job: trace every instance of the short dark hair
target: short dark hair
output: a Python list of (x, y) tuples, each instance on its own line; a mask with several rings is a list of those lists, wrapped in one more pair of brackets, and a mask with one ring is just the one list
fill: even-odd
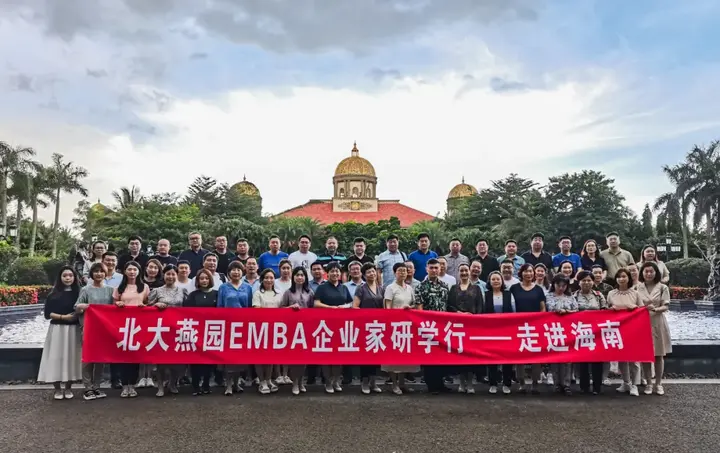
[(245, 270), (245, 267), (242, 262), (238, 261), (232, 261), (228, 266), (228, 274), (229, 276), (230, 271), (234, 269), (240, 269), (244, 274)]
[(387, 242), (394, 239), (397, 240), (399, 240), (399, 237), (395, 234), (391, 234), (387, 236), (386, 242)]
[(308, 241), (312, 242), (312, 240), (309, 235), (304, 234), (302, 235), (298, 238), (298, 242), (299, 241), (304, 238), (308, 239)]
[(312, 268), (316, 266), (316, 265), (322, 267), (320, 268), (324, 268), (323, 263), (319, 261), (315, 261), (311, 264), (310, 268), (312, 271)]
[(393, 273), (396, 273), (399, 268), (407, 268), (407, 266), (405, 262), (398, 262), (393, 265)]
[(117, 254), (115, 252), (111, 251), (108, 251), (104, 253), (102, 257), (103, 259), (108, 256), (115, 257), (117, 258)]
[(619, 238), (619, 234), (615, 231), (610, 231), (612, 232), (607, 233), (605, 237), (606, 237), (606, 239), (612, 236), (618, 236)]
[(435, 258), (431, 258), (426, 262), (426, 266), (437, 264), (439, 264), (439, 260)]
[(186, 265), (190, 267), (192, 267), (189, 261), (187, 260), (179, 260), (177, 264), (178, 268), (181, 265)]
[(203, 256), (203, 263), (209, 258), (211, 257), (215, 257), (216, 260), (219, 260), (219, 258), (217, 254), (213, 252), (209, 252)]
[(361, 270), (361, 274), (364, 275), (368, 270), (376, 268), (374, 264), (375, 263), (366, 263), (362, 265)]
[(325, 266), (325, 271), (329, 273), (331, 270), (336, 269), (340, 270), (342, 273), (342, 268), (338, 262), (334, 261), (332, 261)]
[(277, 239), (280, 240), (280, 238), (277, 234), (273, 234), (269, 237), (269, 241), (273, 239)]
[(543, 239), (544, 241), (544, 235), (538, 231), (531, 236), (531, 240), (537, 238)]
[(532, 269), (534, 273), (534, 267), (532, 264), (528, 263), (524, 263), (519, 269), (518, 274), (520, 277), (521, 279), (523, 272), (527, 269)]
[(280, 260), (278, 264), (278, 269), (279, 269), (286, 264), (290, 266), (292, 270), (292, 264), (289, 259), (285, 258), (284, 258)]
[(356, 237), (353, 242), (354, 244), (359, 243), (366, 243), (366, 240), (362, 237)]
[(91, 280), (92, 278), (94, 273), (95, 273), (99, 270), (101, 270), (106, 276), (107, 277), (108, 272), (106, 268), (102, 263), (97, 262), (93, 264), (92, 264), (89, 270), (89, 275)]
[(602, 265), (598, 264), (592, 265), (591, 270), (597, 269), (596, 268), (600, 269), (604, 271), (605, 270)]
[(514, 266), (514, 264), (513, 260), (509, 259), (505, 259), (499, 264), (501, 265), (506, 264), (510, 264)]
[(480, 238), (476, 241), (476, 245), (480, 243), (480, 242), (484, 242), (486, 245), (489, 244), (488, 240), (484, 238)]
[(505, 241), (505, 246), (506, 246), (511, 243), (515, 244), (517, 247), (517, 242), (513, 239), (509, 239)]
[(653, 283), (658, 284), (661, 280), (661, 274), (659, 268), (655, 262), (651, 261), (647, 261), (642, 264), (639, 270), (638, 280), (641, 282), (646, 282), (644, 277), (643, 272), (645, 268), (650, 267), (655, 271), (655, 275), (653, 279)]
[(594, 278), (593, 274), (589, 271), (585, 270), (581, 270), (576, 276), (576, 281), (580, 281), (588, 277), (594, 280)]
[(564, 283), (566, 287), (563, 293), (566, 295), (570, 295), (569, 280), (569, 279), (562, 274), (557, 273), (554, 277), (553, 277), (549, 291), (554, 293), (555, 289), (555, 286), (559, 284), (563, 284)]
[(237, 239), (236, 244), (242, 242), (246, 242), (247, 244), (248, 240), (246, 238), (242, 237)]
[(572, 239), (571, 237), (567, 235), (563, 235), (558, 238), (558, 243), (566, 239), (572, 241)]
[(462, 242), (458, 237), (455, 237), (451, 238), (449, 242), (451, 243), (455, 241), (462, 243)]
[(420, 239), (426, 238), (430, 239), (430, 237), (428, 233), (423, 232), (419, 234), (418, 234), (416, 238), (417, 241), (422, 240)]
[(127, 243), (129, 243), (135, 240), (136, 240), (142, 243), (142, 239), (140, 236), (136, 235), (132, 235), (128, 237)]

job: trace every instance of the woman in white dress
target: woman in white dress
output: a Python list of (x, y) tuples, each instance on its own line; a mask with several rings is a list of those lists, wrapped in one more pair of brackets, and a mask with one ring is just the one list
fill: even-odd
[(43, 349), (38, 377), (38, 382), (52, 383), (54, 387), (54, 400), (72, 399), (74, 395), (71, 390), (72, 383), (82, 379), (81, 351), (81, 336), (78, 326), (79, 322), (74, 307), (78, 299), (80, 290), (79, 278), (72, 266), (63, 266), (59, 272), (53, 288), (48, 297), (44, 306), (44, 312), (45, 318), (50, 320), (50, 324)]
[[(253, 294), (252, 308), (281, 308), (282, 296), (276, 289), (274, 272), (270, 269), (264, 269), (260, 275), (261, 285), (259, 290)], [(272, 373), (274, 365), (256, 365), (256, 371), (259, 381), (259, 385), (258, 389), (261, 394), (268, 394), (278, 392), (278, 387), (272, 379)]]
[[(395, 281), (386, 287), (384, 296), (386, 309), (412, 309), (415, 305), (415, 299), (414, 290), (411, 285), (406, 283), (407, 275), (407, 268), (405, 263), (396, 263), (393, 267), (395, 277)], [(384, 365), (380, 368), (385, 372), (390, 373), (392, 384), (392, 392), (397, 395), (403, 395), (402, 387), (404, 385), (404, 373), (416, 373), (420, 371), (420, 366), (404, 366)]]

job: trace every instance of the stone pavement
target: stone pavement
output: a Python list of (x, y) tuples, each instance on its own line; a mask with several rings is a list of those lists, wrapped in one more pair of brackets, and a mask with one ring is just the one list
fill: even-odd
[(514, 395), (488, 395), (481, 384), (476, 395), (451, 394), (436, 396), (419, 393), (397, 397), (388, 393), (367, 396), (359, 394), (359, 387), (346, 388), (343, 394), (325, 395), (320, 387), (314, 385), (307, 394), (295, 397), (285, 385), (277, 395), (262, 396), (248, 389), (244, 395), (227, 397), (218, 393), (194, 398), (185, 387), (181, 395), (155, 399), (153, 389), (142, 389), (138, 398), (131, 400), (119, 399), (117, 391), (111, 391), (108, 399), (85, 402), (78, 391), (73, 401), (52, 401), (49, 390), (20, 390), (0, 391), (0, 451), (11, 453), (53, 453), (57, 452), (124, 453), (215, 453), (234, 452), (263, 453), (385, 452), (410, 453), (435, 452), (533, 452), (551, 453), (672, 452), (715, 453), (720, 451), (720, 385), (690, 385), (666, 385), (666, 397), (650, 396), (628, 397), (606, 387), (606, 394), (596, 397), (576, 394), (570, 397), (547, 392), (539, 396)]

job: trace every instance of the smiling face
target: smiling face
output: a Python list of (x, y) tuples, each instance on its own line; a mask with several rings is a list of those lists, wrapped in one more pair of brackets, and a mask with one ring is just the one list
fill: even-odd
[(229, 275), (230, 279), (234, 282), (239, 282), (243, 275), (241, 268), (234, 268), (229, 271)]
[(328, 271), (327, 275), (328, 277), (328, 281), (333, 284), (335, 284), (339, 281), (341, 274), (341, 270), (335, 267)]
[(170, 242), (167, 240), (163, 239), (158, 241), (157, 246), (157, 250), (158, 254), (162, 256), (166, 256), (169, 253), (170, 249)]
[(203, 267), (214, 274), (216, 272), (217, 268), (217, 257), (214, 255), (207, 255), (204, 260), (203, 265)]
[(262, 282), (264, 290), (272, 290), (274, 286), (275, 277), (273, 272), (268, 272), (264, 274)]
[(542, 267), (538, 267), (534, 269), (535, 271), (535, 280), (540, 282), (544, 281), (544, 280), (546, 276), (546, 272), (544, 268)]
[(601, 283), (603, 280), (603, 270), (600, 268), (594, 268), (592, 269), (592, 273), (595, 283), (597, 284)]
[(656, 257), (656, 253), (655, 249), (651, 247), (647, 247), (643, 252), (643, 256), (645, 261), (654, 261)]
[(291, 276), (292, 270), (292, 266), (288, 263), (283, 263), (283, 264), (280, 268), (280, 275), (283, 280), (289, 280)]
[(480, 276), (482, 272), (482, 264), (478, 261), (473, 261), (470, 267), (470, 274), (473, 279), (478, 279)]
[(74, 283), (75, 279), (75, 273), (71, 270), (67, 269), (62, 272), (61, 277), (61, 281), (64, 286), (70, 286)]
[(103, 268), (96, 270), (92, 275), (92, 280), (99, 283), (105, 279), (106, 275), (104, 268)]
[(183, 279), (183, 281), (187, 279), (189, 277), (190, 271), (190, 267), (188, 264), (182, 263), (184, 264), (179, 264), (178, 269), (179, 276)]
[(564, 275), (569, 278), (572, 278), (573, 271), (573, 267), (571, 263), (567, 262), (561, 264), (560, 272)]
[(305, 276), (303, 272), (296, 272), (294, 277), (293, 278), (294, 283), (298, 286), (302, 286), (305, 282), (306, 280)]
[(151, 262), (147, 264), (146, 271), (146, 276), (149, 278), (157, 278), (160, 271), (159, 267), (155, 264), (155, 263)]
[(652, 267), (648, 266), (643, 269), (643, 277), (646, 283), (647, 282), (653, 282), (655, 278), (656, 274), (655, 270)]
[(530, 266), (528, 266), (523, 270), (522, 275), (522, 279), (526, 282), (530, 282), (534, 280), (535, 278), (535, 273), (534, 269)]
[(504, 263), (502, 264), (501, 265), (501, 273), (505, 279), (509, 279), (512, 277), (513, 273), (513, 264), (509, 263)]
[(138, 276), (140, 271), (139, 268), (133, 265), (130, 265), (125, 268), (124, 275), (130, 280), (135, 280)]
[(470, 269), (469, 267), (465, 265), (461, 265), (458, 270), (461, 281), (468, 281), (470, 277)]
[(587, 243), (586, 247), (586, 251), (591, 254), (595, 254), (597, 251), (597, 245), (592, 241), (591, 241)]
[(111, 273), (115, 271), (117, 264), (117, 257), (115, 256), (108, 256), (110, 255), (103, 257), (103, 264), (107, 270), (108, 271), (108, 275), (113, 274)]
[(371, 268), (367, 269), (364, 275), (366, 281), (370, 283), (376, 282), (375, 281), (377, 276), (377, 272), (374, 268)]
[(169, 271), (165, 272), (163, 276), (165, 284), (168, 286), (172, 286), (176, 283), (178, 275), (176, 271), (174, 270), (167, 270)]
[(198, 284), (200, 288), (208, 288), (210, 285), (210, 280), (208, 275), (204, 273), (202, 273), (197, 277), (198, 281)]
[(501, 288), (503, 284), (503, 280), (501, 276), (497, 273), (493, 273), (489, 278), (489, 282), (490, 286), (494, 289), (499, 289)]
[(299, 240), (299, 249), (301, 253), (307, 253), (310, 248), (311, 244), (310, 240), (308, 238), (304, 237)]
[(352, 279), (357, 280), (361, 278), (361, 266), (358, 264), (354, 264), (349, 267), (349, 274)]
[(106, 252), (106, 247), (104, 243), (99, 242), (95, 244), (93, 248), (93, 252), (96, 258), (100, 258), (101, 259), (103, 254)]

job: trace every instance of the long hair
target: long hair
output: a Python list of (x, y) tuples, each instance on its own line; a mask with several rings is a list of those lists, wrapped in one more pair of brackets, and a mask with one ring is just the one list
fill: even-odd
[(600, 249), (597, 242), (593, 239), (588, 239), (584, 244), (582, 249), (580, 255), (584, 257), (587, 253), (587, 245), (592, 242), (596, 245), (595, 257), (598, 258), (600, 254)]
[(163, 276), (163, 266), (161, 262), (157, 259), (153, 258), (154, 259), (149, 259), (142, 274), (144, 280), (147, 280), (148, 275), (147, 274), (147, 269), (150, 264), (154, 264), (158, 267), (158, 272), (156, 276), (155, 277), (156, 280), (161, 280)]
[(52, 289), (50, 294), (60, 293), (64, 292), (66, 287), (62, 281), (62, 274), (66, 271), (71, 271), (73, 275), (73, 281), (71, 285), (70, 284), (71, 291), (76, 299), (79, 295), (80, 289), (79, 283), (79, 279), (78, 275), (73, 266), (65, 265), (60, 268), (57, 275)]
[(305, 278), (302, 288), (301, 292), (305, 292), (309, 293), (310, 291), (308, 280), (308, 276), (307, 272), (305, 268), (301, 266), (298, 266), (293, 269), (291, 276), (292, 283), (289, 289), (292, 293), (296, 293), (296, 284), (294, 278), (298, 273), (302, 273)]
[(117, 289), (119, 294), (123, 294), (128, 284), (128, 278), (126, 274), (127, 268), (131, 266), (138, 268), (138, 274), (135, 280), (136, 285), (138, 294), (144, 292), (145, 284), (141, 278), (142, 269), (141, 265), (135, 261), (129, 261), (124, 265), (123, 270), (123, 277), (121, 282)]
[[(260, 286), (259, 291), (261, 292), (265, 292), (266, 290), (264, 284), (264, 280), (265, 276), (269, 273), (272, 273), (274, 277), (274, 272), (271, 268), (266, 268), (261, 272), (259, 276), (260, 282)], [(273, 284), (272, 290), (276, 295), (277, 293)]]
[(505, 285), (503, 276), (502, 275), (499, 271), (493, 271), (488, 274), (487, 281), (487, 286), (489, 291), (494, 291), (494, 288), (491, 286), (490, 281), (491, 276), (496, 275), (500, 277), (501, 281), (501, 285), (500, 289), (501, 291), (505, 291), (507, 289)]
[[(542, 285), (546, 290), (549, 290), (550, 286), (550, 281), (548, 268), (543, 264), (539, 263), (534, 266), (534, 267), (537, 277), (537, 269), (540, 268), (544, 269), (545, 273)], [(537, 283), (537, 278), (536, 281)]]
[(640, 254), (640, 263), (644, 263), (646, 261), (644, 256), (644, 252), (648, 249), (650, 248), (654, 250), (655, 252), (655, 257), (654, 262), (659, 262), (658, 258), (657, 251), (656, 247), (653, 246), (648, 244), (643, 247)]
[(563, 283), (565, 284), (565, 289), (563, 293), (565, 295), (571, 295), (570, 288), (569, 279), (563, 274), (556, 274), (553, 278), (549, 292), (554, 294), (556, 286)]

